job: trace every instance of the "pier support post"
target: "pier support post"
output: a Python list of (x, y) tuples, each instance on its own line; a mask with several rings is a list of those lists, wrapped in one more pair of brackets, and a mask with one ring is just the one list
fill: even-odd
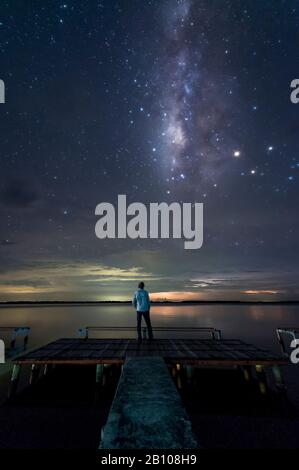
[(17, 364), (14, 364), (12, 372), (10, 384), (8, 392), (8, 398), (10, 398), (16, 394), (18, 384), (20, 376), (21, 369), (21, 365)]
[(34, 385), (37, 381), (39, 376), (40, 366), (36, 364), (32, 364), (31, 369), (30, 377), (29, 379), (29, 383), (30, 385)]
[(188, 380), (192, 379), (193, 373), (193, 366), (189, 365), (186, 365), (186, 373), (187, 379), (190, 379)]
[(245, 381), (248, 382), (250, 382), (252, 379), (252, 373), (251, 366), (243, 366), (241, 369), (243, 373)]
[(94, 404), (97, 405), (99, 400), (99, 396), (102, 390), (100, 386), (103, 384), (104, 374), (104, 364), (97, 364), (96, 367), (95, 381), (94, 398)]
[(43, 375), (45, 376), (49, 374), (51, 370), (54, 366), (51, 364), (45, 364), (43, 370)]
[(276, 389), (281, 392), (286, 390), (286, 386), (284, 381), (283, 376), (281, 369), (282, 368), (278, 365), (274, 365), (273, 367), (272, 365), (272, 371), (274, 378)]
[(266, 394), (268, 389), (266, 372), (265, 371), (264, 366), (260, 365), (256, 365), (255, 368), (256, 369), (256, 373), (259, 385), (260, 392), (263, 394)]
[(96, 367), (96, 384), (99, 384), (101, 382), (103, 375), (104, 369), (104, 365), (102, 364), (97, 364)]

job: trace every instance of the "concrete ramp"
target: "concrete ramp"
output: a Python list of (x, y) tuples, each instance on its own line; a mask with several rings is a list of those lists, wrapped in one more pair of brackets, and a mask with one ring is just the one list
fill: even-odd
[(192, 432), (191, 425), (178, 393), (163, 359), (159, 357), (136, 357), (126, 359), (114, 399), (111, 407), (107, 422), (102, 432), (101, 449), (191, 449), (199, 447)]

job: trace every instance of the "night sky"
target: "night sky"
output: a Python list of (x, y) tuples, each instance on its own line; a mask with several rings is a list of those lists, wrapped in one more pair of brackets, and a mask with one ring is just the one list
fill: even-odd
[[(299, 186), (299, 106), (290, 102), (290, 82), (299, 76), (299, 5), (297, 0), (161, 0), (17, 1), (0, 1), (0, 77), (6, 84), (6, 103), (0, 105), (0, 300), (116, 300), (129, 299), (139, 280), (143, 279), (154, 298), (223, 300), (299, 300), (298, 218)], [(126, 194), (129, 202), (204, 202), (204, 242), (201, 250), (184, 250), (182, 240), (98, 240), (95, 235), (95, 206), (101, 202), (116, 202), (118, 194)]]

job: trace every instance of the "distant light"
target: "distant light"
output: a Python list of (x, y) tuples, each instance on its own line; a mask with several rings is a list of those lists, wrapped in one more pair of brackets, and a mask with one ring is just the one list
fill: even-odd
[(290, 181), (291, 181), (295, 178), (293, 176), (289, 176), (288, 179)]
[(180, 174), (180, 177), (183, 179), (185, 179), (185, 175), (183, 174), (184, 173)]
[(254, 175), (256, 172), (256, 170), (251, 170), (251, 174)]
[(273, 146), (269, 146), (268, 149), (268, 151), (273, 151), (274, 149), (274, 147)]
[(154, 152), (156, 152), (156, 148), (155, 147), (151, 150)]
[(234, 151), (234, 155), (233, 153), (234, 157), (240, 157), (241, 153), (239, 150)]

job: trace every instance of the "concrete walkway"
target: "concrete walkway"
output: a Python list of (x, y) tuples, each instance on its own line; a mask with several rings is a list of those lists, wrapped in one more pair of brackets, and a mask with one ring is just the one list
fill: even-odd
[(134, 357), (126, 360), (106, 425), (103, 430), (100, 448), (105, 449), (190, 449), (199, 447), (194, 437), (189, 419), (167, 368), (162, 358), (158, 357)]

